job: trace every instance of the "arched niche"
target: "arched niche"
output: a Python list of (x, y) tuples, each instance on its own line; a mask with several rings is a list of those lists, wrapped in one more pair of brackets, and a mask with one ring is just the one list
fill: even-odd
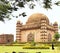
[(35, 34), (29, 33), (27, 37), (27, 42), (34, 42), (34, 35)]

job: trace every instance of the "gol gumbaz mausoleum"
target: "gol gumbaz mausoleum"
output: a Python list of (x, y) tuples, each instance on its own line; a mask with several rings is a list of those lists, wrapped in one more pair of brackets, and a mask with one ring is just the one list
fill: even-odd
[(47, 16), (43, 14), (39, 13), (34, 13), (36, 14), (32, 14), (28, 19), (28, 20), (24, 26), (20, 21), (17, 21), (16, 28), (16, 38), (17, 42), (20, 42), (18, 43), (23, 42), (33, 42), (31, 41), (38, 42), (48, 42), (52, 41), (53, 38), (54, 40), (54, 35), (57, 31), (58, 33), (58, 25), (56, 21), (54, 24), (51, 24)]

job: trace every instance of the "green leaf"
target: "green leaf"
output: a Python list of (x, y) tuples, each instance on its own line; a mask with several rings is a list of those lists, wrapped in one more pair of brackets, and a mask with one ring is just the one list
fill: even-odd
[(60, 6), (60, 1), (59, 1), (55, 3), (55, 5)]
[(6, 0), (1, 0), (3, 2)]
[(50, 8), (51, 10), (51, 2), (52, 4), (51, 0), (44, 0), (43, 3), (44, 4), (43, 7), (47, 9), (49, 9)]
[(23, 2), (19, 2), (17, 6), (21, 7), (25, 7), (24, 6)]
[(23, 17), (27, 16), (24, 11), (22, 14)]
[(32, 0), (26, 0), (28, 2)]

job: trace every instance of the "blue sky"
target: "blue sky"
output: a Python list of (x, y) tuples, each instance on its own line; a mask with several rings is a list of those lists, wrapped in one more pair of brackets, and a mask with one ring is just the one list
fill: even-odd
[[(19, 18), (12, 18), (12, 16), (9, 16), (13, 19), (12, 20), (8, 20), (6, 19), (5, 23), (4, 23), (0, 21), (0, 34), (7, 34), (5, 33), (10, 34), (14, 34), (14, 37), (16, 37), (16, 24), (17, 20), (19, 20), (24, 24), (25, 24), (31, 14), (32, 15), (34, 13), (41, 13), (45, 14), (49, 19), (51, 24), (52, 23), (53, 24), (56, 20), (60, 26), (60, 6), (56, 6), (54, 5), (53, 4), (52, 9), (47, 10), (45, 9), (41, 6), (39, 6), (36, 2), (37, 7), (36, 5), (34, 9), (29, 9), (29, 8), (26, 4), (25, 8), (20, 8), (17, 12), (13, 12), (13, 16), (14, 14), (15, 16), (23, 12), (26, 12), (27, 16), (25, 17), (20, 16)], [(53, 0), (53, 1), (54, 1), (55, 0)], [(59, 31), (60, 33), (60, 30)]]

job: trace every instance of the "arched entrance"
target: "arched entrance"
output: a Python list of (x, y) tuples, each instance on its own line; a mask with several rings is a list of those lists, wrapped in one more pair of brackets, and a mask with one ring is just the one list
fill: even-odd
[(27, 37), (27, 42), (34, 42), (34, 35), (35, 34), (29, 33)]

